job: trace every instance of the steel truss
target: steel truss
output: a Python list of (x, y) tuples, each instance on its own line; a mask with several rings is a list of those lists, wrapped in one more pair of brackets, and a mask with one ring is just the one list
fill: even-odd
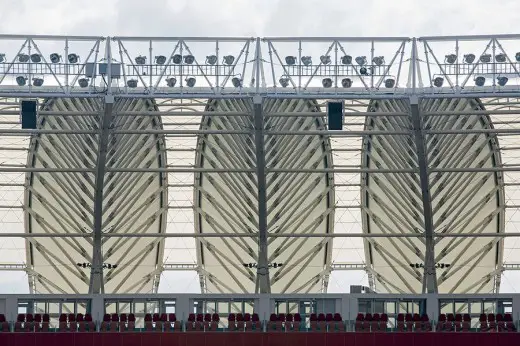
[[(23, 210), (27, 234), (1, 232), (0, 237), (27, 238), (29, 252), (40, 256), (31, 266), (50, 268), (62, 281), (59, 287), (106, 287), (118, 291), (138, 291), (157, 287), (165, 242), (177, 238), (195, 238), (201, 286), (204, 291), (253, 291), (249, 284), (263, 287), (258, 291), (306, 292), (326, 289), (333, 237), (364, 238), (367, 266), (379, 291), (422, 291), (414, 283), (425, 281), (425, 291), (434, 292), (438, 289), (479, 291), (499, 289), (500, 275), (488, 281), (468, 277), (482, 263), (490, 263), (491, 273), (502, 270), (503, 239), (520, 236), (506, 229), (507, 209), (519, 209), (516, 203), (505, 198), (507, 191), (517, 191), (520, 166), (515, 140), (519, 133), (520, 62), (514, 47), (519, 45), (520, 35), (402, 38), (179, 38), (18, 36), (4, 35), (0, 37), (0, 54), (7, 54), (0, 67), (0, 115), (1, 152), (30, 158), (28, 162), (0, 162), (0, 175), (8, 177), (25, 172), (26, 181), (1, 182), (0, 188), (27, 189), (25, 201), (1, 208)], [(40, 102), (40, 126), (34, 130), (17, 129), (20, 98), (37, 98)], [(132, 264), (147, 260), (153, 269), (138, 274), (145, 279), (129, 284), (130, 272), (138, 270), (137, 264), (99, 274), (100, 259), (117, 262), (132, 252)], [(345, 99), (344, 131), (326, 131), (326, 101), (332, 99)], [(435, 261), (462, 261), (474, 247), (481, 248), (464, 270), (436, 272)], [(296, 262), (309, 259), (308, 267), (321, 269), (303, 271), (304, 265), (289, 265), (277, 270), (264, 270), (267, 262), (289, 260)], [(338, 231), (337, 222), (346, 216), (364, 227)], [(96, 284), (75, 262), (94, 262), (93, 273), (99, 276)], [(455, 212), (446, 212), (445, 205), (454, 205), (456, 198), (482, 202), (468, 203)], [(112, 121), (103, 124), (106, 96), (113, 100)], [(182, 215), (192, 228), (179, 231), (170, 229)], [(56, 290), (39, 273), (39, 292)], [(248, 262), (259, 262), (258, 272), (239, 265)], [(409, 267), (412, 262), (426, 262), (424, 270)], [(465, 161), (460, 148), (465, 148), (473, 154)], [(65, 259), (55, 256), (56, 251), (73, 254)], [(468, 287), (461, 288), (452, 282), (467, 280)], [(26, 85), (18, 85), (16, 77), (27, 77)], [(477, 85), (477, 77), (485, 77), (484, 86)], [(36, 85), (32, 78), (43, 79), (43, 86)], [(366, 63), (358, 64), (357, 57), (366, 56)], [(391, 270), (376, 268), (383, 261)], [(413, 118), (410, 103), (418, 106)], [(68, 59), (70, 54), (78, 54), (79, 60)], [(474, 53), (474, 62), (463, 56)], [(62, 57), (51, 62), (52, 53)], [(140, 188), (133, 192), (129, 182)]]

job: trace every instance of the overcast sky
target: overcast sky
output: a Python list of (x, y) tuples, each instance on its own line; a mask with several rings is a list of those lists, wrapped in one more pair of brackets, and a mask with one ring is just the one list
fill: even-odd
[[(397, 36), (416, 37), (432, 35), (456, 35), (518, 33), (518, 15), (520, 11), (520, 0), (372, 0), (356, 1), (334, 0), (159, 0), (1, 0), (2, 8), (0, 12), (0, 33), (9, 34), (99, 35), (106, 36), (247, 36)], [(161, 291), (196, 291), (198, 287), (197, 277), (191, 273), (173, 272), (163, 279)], [(15, 292), (26, 291), (27, 280), (22, 273), (0, 273), (0, 292)], [(348, 284), (367, 282), (364, 273), (358, 273), (334, 278), (331, 284), (331, 291), (348, 291)], [(505, 280), (504, 291), (515, 291), (514, 285)]]

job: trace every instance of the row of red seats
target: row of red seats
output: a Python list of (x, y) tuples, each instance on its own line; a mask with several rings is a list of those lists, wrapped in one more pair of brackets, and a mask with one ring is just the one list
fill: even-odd
[[(431, 331), (432, 329), (431, 323), (428, 315), (424, 314), (422, 316), (418, 314), (398, 314), (396, 321), (396, 330), (402, 332), (407, 331), (409, 332), (414, 331), (418, 332)], [(356, 318), (355, 325), (355, 331), (376, 332), (387, 331), (388, 321), (388, 315), (384, 313), (382, 314), (376, 313), (372, 315), (369, 313), (365, 314), (359, 313)]]
[[(481, 314), (479, 320), (480, 324), (479, 331), (498, 332), (511, 332), (516, 330), (511, 314), (501, 315), (503, 314)], [(458, 331), (467, 332), (471, 330), (471, 318), (469, 314), (453, 314), (441, 314), (437, 326), (437, 331)]]
[(251, 314), (247, 313), (244, 314), (240, 313), (234, 314), (236, 313), (230, 313), (228, 316), (228, 331), (261, 331), (262, 329), (260, 320), (258, 314), (256, 313)]
[[(14, 332), (46, 332), (50, 330), (50, 318), (49, 314), (29, 314), (19, 314), (15, 323), (14, 324)], [(59, 320), (58, 331), (78, 331), (82, 332), (91, 331), (95, 331), (95, 326), (91, 314), (84, 314), (86, 315), (81, 314), (61, 314)], [(9, 331), (9, 324), (6, 320), (3, 314), (0, 317), (0, 327), (3, 332)]]

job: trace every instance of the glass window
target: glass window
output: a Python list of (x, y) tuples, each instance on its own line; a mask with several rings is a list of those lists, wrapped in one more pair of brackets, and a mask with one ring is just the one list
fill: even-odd
[(145, 303), (141, 301), (137, 301), (139, 302), (134, 302), (134, 311), (133, 309), (134, 314), (144, 314), (145, 312)]
[(470, 305), (470, 313), (472, 314), (476, 314), (480, 315), (482, 312), (482, 302), (471, 302)]
[(395, 301), (388, 301), (386, 302), (385, 303), (385, 310), (384, 312), (388, 314), (395, 314), (396, 312), (396, 305)]
[(118, 313), (122, 313), (129, 314), (131, 309), (131, 302), (127, 301), (122, 301), (118, 303)]
[(463, 314), (465, 313), (469, 313), (469, 304), (466, 302), (455, 302), (455, 313)]
[(65, 302), (61, 304), (63, 305), (62, 306), (61, 313), (68, 314), (75, 313), (75, 303), (73, 302)]
[(441, 301), (440, 304), (440, 310), (442, 314), (454, 313), (454, 306), (452, 301)]

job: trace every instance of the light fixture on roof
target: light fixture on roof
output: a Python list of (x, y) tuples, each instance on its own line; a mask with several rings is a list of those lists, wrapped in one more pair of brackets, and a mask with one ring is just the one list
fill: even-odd
[(471, 54), (468, 54), (464, 55), (463, 60), (464, 58), (464, 62), (468, 64), (472, 64), (475, 60), (476, 58), (475, 54), (469, 53)]
[(384, 64), (385, 63), (384, 56), (376, 56), (378, 57), (374, 57), (372, 61), (374, 65), (380, 66)]
[(346, 56), (341, 57), (341, 63), (345, 65), (349, 65), (352, 64), (352, 56), (348, 55), (344, 55)]
[(284, 88), (288, 86), (289, 84), (289, 78), (285, 76), (282, 76), (279, 80), (280, 85)]
[(312, 57), (310, 56), (303, 56), (302, 58), (301, 56), (301, 61), (303, 64), (303, 65), (307, 66), (312, 65)]
[(331, 64), (331, 59), (329, 55), (322, 55), (321, 57), (320, 55), (320, 60), (323, 65), (327, 65)]
[(285, 59), (286, 64), (289, 65), (295, 65), (296, 63), (296, 57), (294, 56), (286, 56)]
[(167, 59), (166, 56), (162, 55), (158, 55), (160, 56), (155, 56), (155, 63), (158, 65), (163, 65), (165, 64)]
[(486, 78), (482, 76), (479, 76), (475, 78), (475, 85), (479, 87), (480, 87), (484, 86)]
[(433, 81), (433, 85), (436, 87), (442, 87), (444, 82), (444, 78), (439, 76), (437, 77), (435, 77)]
[(182, 56), (179, 54), (175, 54), (172, 59), (173, 63), (178, 65), (182, 63)]
[(69, 53), (71, 54), (68, 54), (67, 58), (70, 64), (75, 64), (79, 62), (80, 58), (80, 56), (74, 53)]
[(26, 63), (28, 62), (30, 58), (29, 55), (28, 55), (24, 53), (20, 53), (19, 55), (18, 53), (18, 61), (21, 63)]
[(175, 77), (171, 77), (166, 79), (166, 83), (168, 87), (175, 87), (177, 81)]
[(448, 64), (454, 64), (457, 60), (457, 55), (453, 54), (448, 54), (450, 55), (445, 55), (445, 62)]
[(242, 79), (238, 77), (233, 77), (232, 79), (232, 83), (235, 88), (240, 88), (242, 85)]
[(506, 85), (508, 81), (508, 77), (503, 76), (499, 76), (498, 78), (497, 76), (497, 81), (498, 85), (503, 87), (504, 86)]
[(37, 87), (41, 87), (42, 86), (44, 81), (43, 79), (44, 78), (36, 77), (32, 79), (32, 82), (33, 86)]
[(51, 63), (55, 64), (60, 62), (62, 57), (57, 53), (54, 53), (50, 54), (50, 59)]
[(194, 87), (196, 83), (196, 81), (195, 77), (189, 77), (185, 79), (186, 85), (189, 87)]
[(6, 58), (6, 55), (4, 53), (0, 53), (0, 63), (1, 63), (5, 62)]
[(384, 83), (386, 88), (394, 88), (395, 86), (395, 78), (391, 77), (389, 78), (387, 78)]
[(517, 52), (515, 55), (515, 60), (518, 62), (520, 62), (520, 52)]
[(362, 67), (359, 69), (359, 73), (362, 75), (368, 75), (368, 71), (366, 67)]
[(194, 63), (195, 59), (193, 55), (185, 55), (184, 58), (184, 63), (190, 65)]
[(85, 88), (88, 87), (89, 83), (89, 79), (85, 78), (82, 78), (78, 80), (78, 84), (81, 88)]
[(484, 54), (480, 56), (480, 61), (483, 63), (490, 63), (491, 61), (491, 54)]
[(24, 76), (18, 76), (17, 78), (16, 76), (16, 81), (19, 87), (20, 86), (25, 86), (26, 84), (27, 78)]
[(206, 56), (206, 64), (213, 65), (215, 65), (216, 64), (218, 60), (216, 59), (218, 59), (216, 55), (208, 55), (210, 56)]
[(322, 84), (324, 88), (328, 88), (332, 87), (332, 79), (330, 78), (325, 78), (322, 80)]
[(500, 53), (495, 56), (495, 61), (499, 63), (503, 63), (506, 62), (507, 58), (505, 54), (504, 53)]
[(367, 61), (366, 56), (359, 56), (355, 58), (356, 63), (360, 66), (362, 66), (366, 65)]
[(40, 63), (42, 59), (40, 54), (36, 53), (32, 54), (31, 54), (30, 58), (33, 63)]
[(233, 65), (235, 58), (233, 55), (226, 55), (228, 56), (224, 56), (223, 61), (224, 64), (229, 65)]
[(146, 63), (146, 58), (147, 57), (139, 55), (141, 56), (138, 56), (134, 59), (136, 64), (139, 65), (145, 65)]
[(135, 79), (131, 79), (127, 81), (127, 86), (130, 88), (136, 88), (138, 83), (139, 82)]
[(341, 82), (343, 88), (350, 88), (352, 85), (352, 80), (349, 78), (343, 78)]

